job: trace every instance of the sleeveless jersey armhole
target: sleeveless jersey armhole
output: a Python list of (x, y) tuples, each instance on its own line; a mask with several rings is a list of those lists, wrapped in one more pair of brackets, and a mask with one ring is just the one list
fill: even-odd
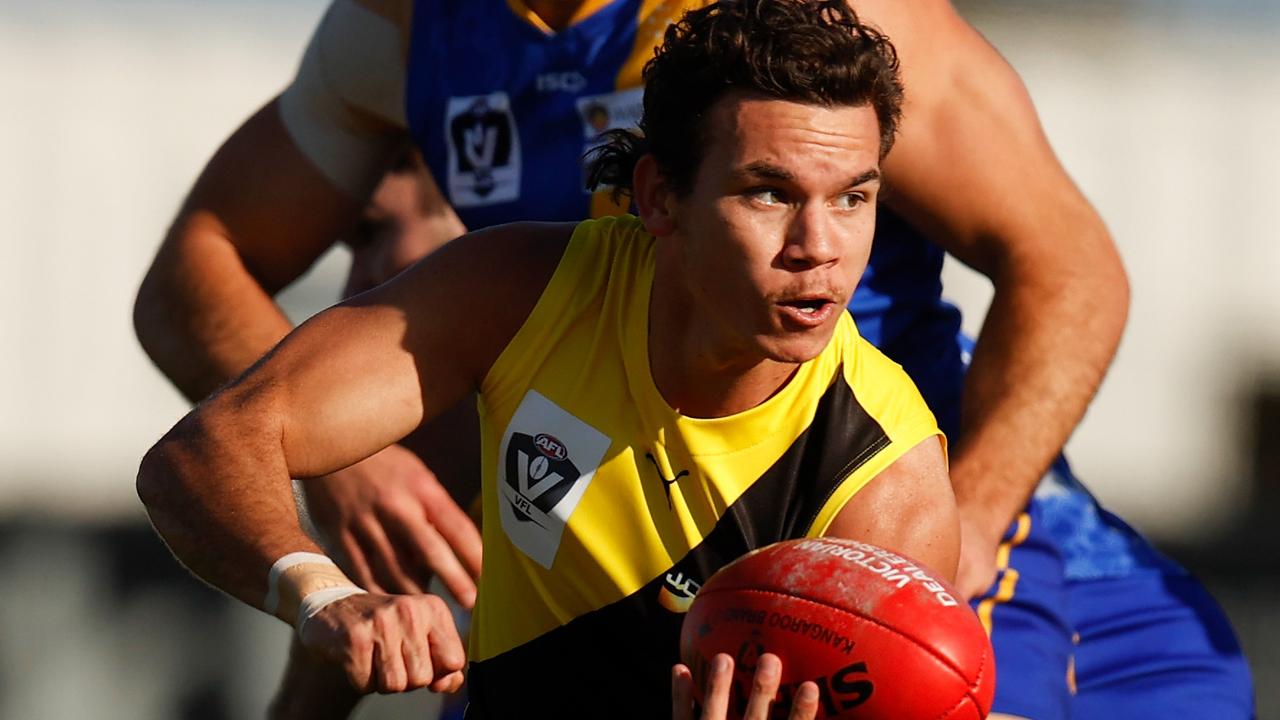
[(846, 355), (843, 375), (859, 402), (883, 429), (887, 439), (871, 457), (859, 462), (851, 462), (852, 467), (824, 503), (807, 530), (806, 537), (817, 537), (825, 534), (835, 517), (848, 501), (877, 475), (921, 442), (933, 436), (938, 436), (946, 456), (946, 439), (935, 418), (907, 373), (863, 338), (855, 335), (853, 339), (854, 350)]

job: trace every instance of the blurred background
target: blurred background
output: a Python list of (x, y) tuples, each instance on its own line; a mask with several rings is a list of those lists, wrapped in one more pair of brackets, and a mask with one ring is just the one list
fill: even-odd
[[(141, 453), (187, 410), (185, 403), (150, 364), (134, 339), (130, 318), (133, 295), (169, 221), (199, 169), (229, 132), (287, 82), (325, 0), (46, 0), (37, 4), (0, 0), (0, 718), (260, 718), (283, 662), (287, 628), (188, 579), (151, 533), (132, 488)], [(961, 0), (960, 8), (1023, 75), (1059, 156), (1113, 230), (1134, 285), (1131, 318), (1118, 360), (1069, 449), (1078, 473), (1105, 502), (1204, 578), (1232, 616), (1256, 671), (1260, 718), (1280, 718), (1280, 451), (1280, 232), (1272, 215), (1280, 194), (1280, 3), (1275, 0)], [(282, 304), (298, 320), (337, 299), (348, 261), (338, 249), (286, 293)], [(961, 301), (975, 331), (991, 292), (986, 281), (954, 263), (945, 272), (947, 294)], [(402, 706), (364, 711), (364, 717), (406, 716)]]

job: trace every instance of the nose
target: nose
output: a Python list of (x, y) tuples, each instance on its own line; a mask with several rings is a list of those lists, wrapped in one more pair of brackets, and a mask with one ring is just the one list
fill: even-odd
[(839, 244), (837, 236), (838, 227), (821, 203), (804, 203), (798, 207), (789, 224), (781, 258), (783, 267), (789, 270), (800, 271), (833, 263), (839, 258)]

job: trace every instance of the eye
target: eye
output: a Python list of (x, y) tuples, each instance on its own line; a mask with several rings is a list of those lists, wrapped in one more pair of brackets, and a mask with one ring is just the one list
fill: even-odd
[(771, 206), (781, 204), (787, 202), (782, 192), (773, 188), (755, 188), (747, 191), (746, 196), (750, 199), (764, 205)]
[(837, 199), (835, 204), (838, 209), (855, 209), (866, 202), (866, 198), (864, 194), (860, 192), (848, 192), (840, 195)]

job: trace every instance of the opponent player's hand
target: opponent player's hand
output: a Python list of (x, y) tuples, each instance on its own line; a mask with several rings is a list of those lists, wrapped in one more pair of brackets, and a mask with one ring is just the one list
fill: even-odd
[(446, 587), (465, 608), (473, 607), (481, 562), (481, 537), (473, 521), (455, 502), (433, 474), (413, 453), (396, 444), (338, 473), (304, 482), (313, 521), (339, 554), (339, 562), (358, 584), (373, 592), (415, 594), (425, 592), (432, 574), (438, 575)]
[[(767, 720), (770, 716), (770, 706), (777, 694), (782, 672), (781, 660), (773, 653), (764, 653), (759, 658), (743, 717), (746, 720)], [(732, 658), (725, 654), (717, 654), (711, 662), (700, 720), (725, 720), (728, 716), (734, 664)], [(678, 663), (672, 670), (673, 720), (695, 720), (693, 679), (689, 667)], [(793, 698), (788, 720), (813, 720), (817, 715), (819, 699), (818, 687), (813, 681), (806, 681), (798, 687)]]
[(323, 660), (341, 667), (352, 687), (362, 693), (397, 693), (427, 687), (436, 692), (454, 692), (462, 685), (465, 653), (450, 611), (442, 599), (434, 595), (400, 595), (360, 594), (339, 600), (324, 607), (301, 627), (301, 642), (309, 651)]
[(961, 546), (955, 586), (965, 599), (971, 599), (988, 591), (994, 582), (998, 571), (997, 564), (997, 552), (1005, 527), (992, 530), (996, 523), (976, 512), (969, 512), (964, 508), (960, 508)]

